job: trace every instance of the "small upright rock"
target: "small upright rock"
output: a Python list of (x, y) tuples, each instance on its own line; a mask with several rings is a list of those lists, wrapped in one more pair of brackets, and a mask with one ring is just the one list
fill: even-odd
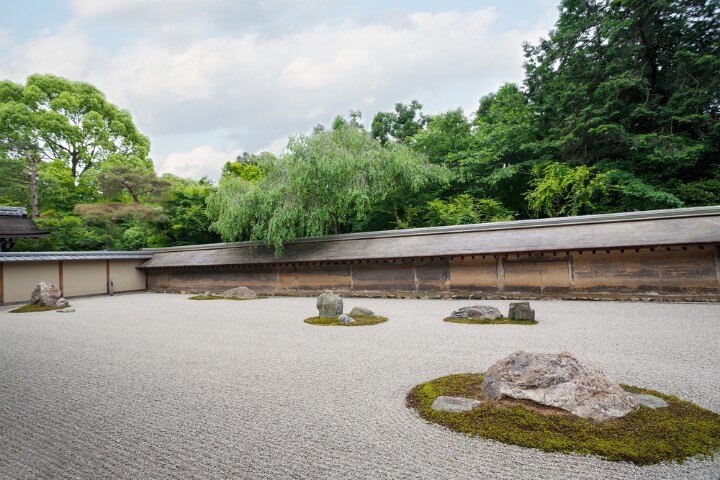
[(327, 318), (336, 318), (342, 313), (343, 307), (343, 302), (341, 298), (330, 290), (325, 290), (325, 292), (318, 297), (317, 300), (316, 306), (319, 311), (319, 316)]
[(212, 292), (208, 291), (207, 291), (203, 293), (203, 296), (208, 297), (212, 296)]
[(355, 307), (350, 311), (349, 315), (352, 317), (357, 316), (361, 316), (376, 317), (375, 313), (371, 310), (363, 307)]
[(475, 305), (464, 307), (452, 312), (451, 318), (459, 318), (463, 319), (472, 318), (476, 318), (490, 320), (494, 320), (502, 318), (502, 313), (495, 307), (484, 305)]
[(257, 299), (257, 294), (253, 291), (246, 287), (242, 286), (238, 287), (223, 292), (222, 296), (225, 298), (251, 299)]
[(342, 324), (348, 325), (357, 323), (352, 317), (346, 314), (342, 314), (338, 317), (338, 321)]
[(535, 321), (535, 313), (534, 309), (530, 308), (529, 302), (511, 302), (509, 308), (509, 313), (508, 318), (512, 320), (522, 320)]
[(504, 397), (528, 400), (544, 405), (565, 410), (579, 417), (600, 421), (612, 418), (623, 417), (638, 407), (637, 401), (625, 392), (618, 383), (610, 379), (598, 368), (582, 363), (569, 353), (551, 354), (533, 353), (519, 351), (500, 360), (491, 366), (484, 375), (482, 390), (488, 397), (498, 400)]

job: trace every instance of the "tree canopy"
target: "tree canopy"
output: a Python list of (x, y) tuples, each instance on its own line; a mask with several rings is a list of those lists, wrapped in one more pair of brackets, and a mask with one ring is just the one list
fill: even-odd
[(94, 86), (47, 75), (32, 75), (24, 85), (0, 81), (0, 203), (30, 206), (40, 225), (54, 232), (50, 239), (19, 243), (15, 248), (132, 248), (255, 239), (281, 250), (284, 243), (298, 237), (362, 231), (693, 206), (720, 203), (720, 0), (561, 0), (557, 24), (540, 42), (525, 45), (525, 74), (522, 83), (507, 83), (481, 97), (473, 111), (453, 108), (429, 116), (418, 100), (405, 98), (391, 110), (378, 112), (366, 130), (359, 110), (335, 117), (328, 126), (314, 125), (311, 134), (293, 135), (282, 154), (245, 152), (224, 165), (217, 185), (205, 179), (189, 180), (167, 175), (158, 178), (149, 155), (149, 141), (135, 126), (129, 113), (109, 103)]
[(347, 124), (328, 131), (321, 131), (309, 136), (299, 135), (291, 138), (283, 157), (263, 159), (258, 165), (262, 173), (255, 182), (239, 177), (227, 178), (211, 198), (210, 205), (211, 216), (217, 219), (212, 228), (227, 240), (252, 239), (267, 242), (280, 251), (284, 242), (300, 237), (350, 232), (358, 229), (373, 212), (384, 211), (392, 215), (399, 215), (403, 206), (400, 199), (416, 193), (445, 177), (443, 168), (433, 165), (404, 145), (395, 144), (384, 147), (361, 128)]

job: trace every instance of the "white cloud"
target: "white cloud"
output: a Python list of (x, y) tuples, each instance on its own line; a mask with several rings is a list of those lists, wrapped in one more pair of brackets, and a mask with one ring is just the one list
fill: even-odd
[(250, 31), (279, 34), (319, 16), (338, 6), (339, 2), (331, 0), (205, 0), (201, 2), (192, 0), (71, 0), (70, 5), (76, 17), (90, 21), (110, 20), (115, 24), (142, 30), (150, 37), (171, 39), (182, 42), (190, 38), (207, 37), (209, 32), (223, 31), (227, 32)]
[(219, 151), (209, 145), (197, 147), (188, 152), (175, 152), (156, 160), (156, 170), (159, 174), (170, 173), (178, 176), (185, 177), (199, 178), (205, 176), (216, 180), (219, 178), (223, 165), (229, 161), (233, 161), (240, 152), (240, 150), (226, 151)]
[[(335, 115), (360, 107), (368, 125), (376, 111), (391, 109), (395, 102), (417, 99), (424, 103), (426, 113), (477, 104), (478, 99), (504, 82), (522, 80), (522, 41), (534, 41), (547, 31), (551, 17), (523, 30), (497, 31), (498, 14), (493, 8), (466, 12), (423, 13), (393, 16), (378, 21), (317, 23), (276, 36), (222, 31), (178, 45), (145, 35), (115, 50), (95, 46), (82, 30), (80, 20), (74, 20), (56, 32), (46, 32), (27, 42), (10, 47), (7, 60), (0, 60), (0, 77), (20, 81), (33, 72), (48, 72), (94, 83), (115, 103), (131, 111), (141, 130), (153, 140), (153, 157), (163, 160), (158, 170), (189, 176), (219, 175), (219, 169), (242, 146), (253, 152), (265, 147), (277, 152), (289, 134), (308, 131), (317, 123), (329, 123)], [(136, 7), (156, 19), (165, 11), (172, 18), (201, 10), (194, 2), (162, 0), (110, 0), (103, 2), (75, 0), (73, 4), (79, 18), (134, 16)], [(183, 148), (162, 141), (180, 136), (197, 137), (199, 147), (180, 153)], [(223, 146), (207, 142), (209, 131), (222, 140)], [(274, 0), (263, 5), (282, 3), (312, 4), (298, 0)], [(206, 5), (210, 11), (219, 5), (215, 0)], [(238, 8), (249, 8), (250, 2), (240, 2)]]
[(11, 45), (8, 49), (7, 61), (0, 63), (0, 74), (20, 81), (29, 74), (46, 72), (62, 74), (70, 78), (81, 79), (87, 76), (102, 57), (103, 53), (101, 49), (92, 45), (92, 43), (75, 22), (69, 22), (56, 32), (44, 32), (39, 36), (19, 45)]

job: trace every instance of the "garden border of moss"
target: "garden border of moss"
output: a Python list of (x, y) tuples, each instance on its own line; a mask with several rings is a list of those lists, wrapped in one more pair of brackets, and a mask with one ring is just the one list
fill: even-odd
[(9, 313), (32, 313), (39, 312), (54, 311), (59, 310), (66, 307), (48, 306), (44, 306), (39, 304), (31, 303), (30, 304), (26, 304), (11, 310), (9, 310)]
[(192, 300), (200, 301), (217, 300), (231, 300), (235, 301), (256, 300), (269, 298), (264, 296), (259, 296), (255, 298), (247, 298), (225, 297), (217, 295), (213, 295), (207, 296), (201, 294), (199, 295), (192, 296), (187, 299)]
[(536, 325), (539, 323), (534, 320), (529, 320), (511, 319), (504, 317), (497, 319), (471, 318), (464, 318), (446, 317), (442, 320), (449, 323), (468, 324), (497, 325)]
[(305, 319), (304, 322), (311, 325), (322, 326), (342, 326), (347, 327), (368, 326), (383, 323), (388, 321), (388, 318), (383, 316), (373, 316), (358, 315), (351, 317), (357, 322), (347, 324), (339, 322), (340, 321), (336, 318), (315, 316)]
[(482, 404), (467, 412), (448, 412), (432, 410), (431, 405), (437, 397), (443, 395), (482, 399), (481, 385), (484, 374), (465, 373), (445, 376), (415, 386), (406, 397), (407, 406), (416, 410), (422, 419), (461, 433), (543, 451), (598, 456), (611, 461), (628, 461), (642, 466), (665, 461), (681, 462), (696, 456), (713, 457), (720, 449), (720, 415), (687, 401), (652, 390), (626, 385), (621, 386), (628, 392), (655, 395), (669, 403), (668, 407), (653, 409), (643, 406), (624, 417), (597, 422), (568, 415), (542, 414), (523, 407)]

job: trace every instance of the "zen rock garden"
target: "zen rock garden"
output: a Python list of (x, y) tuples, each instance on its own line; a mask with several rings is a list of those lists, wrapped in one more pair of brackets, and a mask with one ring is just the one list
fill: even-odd
[(74, 312), (74, 309), (70, 307), (70, 303), (62, 296), (62, 293), (56, 285), (47, 283), (40, 281), (31, 293), (31, 302), (28, 304), (9, 311), (12, 313), (24, 313), (46, 311), (56, 311), (62, 313)]
[[(26, 365), (40, 355), (23, 356), (23, 352), (37, 347), (70, 377), (84, 371), (95, 371), (69, 393), (79, 398), (116, 387), (112, 381), (125, 373), (116, 368), (115, 358), (127, 367), (127, 385), (144, 378), (143, 390), (155, 388), (173, 407), (151, 404), (132, 413), (138, 431), (118, 441), (138, 459), (144, 454), (136, 439), (146, 433), (145, 425), (164, 411), (197, 412), (197, 396), (177, 395), (189, 384), (200, 387), (208, 401), (203, 411), (214, 422), (215, 402), (227, 409), (228, 436), (223, 439), (233, 451), (213, 450), (213, 454), (242, 459), (242, 452), (272, 437), (289, 439), (276, 444), (278, 454), (305, 459), (309, 450), (292, 446), (314, 438), (313, 451), (322, 452), (325, 445), (342, 445), (353, 432), (363, 431), (362, 445), (385, 445), (402, 458), (401, 468), (381, 454), (369, 461), (396, 479), (419, 458), (433, 458), (434, 465), (413, 478), (458, 477), (525, 478), (506, 468), (507, 463), (548, 478), (572, 478), (576, 470), (584, 478), (716, 478), (717, 461), (708, 458), (720, 451), (720, 418), (712, 394), (717, 390), (692, 378), (714, 379), (709, 354), (718, 337), (714, 306), (697, 306), (694, 318), (705, 317), (674, 341), (682, 351), (702, 350), (704, 357), (688, 356), (675, 372), (671, 354), (656, 348), (675, 329), (666, 323), (679, 310), (659, 304), (636, 307), (656, 319), (652, 330), (631, 320), (636, 311), (624, 304), (524, 302), (374, 299), (353, 303), (328, 289), (315, 298), (278, 297), (262, 302), (231, 301), (263, 298), (250, 289), (240, 286), (197, 296), (202, 300), (227, 300), (190, 306), (171, 295), (143, 294), (77, 299), (78, 311), (45, 330), (50, 313), (28, 314), (18, 321), (0, 310), (0, 332), (8, 339), (3, 348), (19, 361), (12, 378), (25, 379)], [(58, 436), (95, 414), (85, 409), (70, 419), (57, 419), (49, 412), (30, 428), (14, 435), (44, 446), (42, 432), (49, 428)], [(33, 293), (33, 308), (56, 309), (67, 304), (56, 285), (40, 284)], [(40, 377), (44, 385), (63, 406), (69, 392), (51, 378)], [(137, 361), (137, 345), (124, 343), (143, 332), (141, 347), (164, 353)], [(119, 415), (90, 427), (102, 432), (112, 420), (121, 431), (126, 418)], [(33, 398), (31, 392), (15, 404), (19, 419)], [(206, 440), (189, 434), (182, 440), (195, 448), (204, 448)], [(317, 328), (370, 326), (388, 321), (392, 322), (373, 330)], [(144, 375), (148, 368), (166, 373), (162, 382)], [(659, 370), (667, 367), (667, 378), (643, 374), (650, 369)], [(628, 334), (606, 336), (608, 328), (627, 328)], [(534, 345), (559, 345), (555, 352), (532, 349)], [(446, 314), (451, 321), (481, 325), (448, 325), (440, 320)], [(331, 454), (325, 465), (336, 469), (338, 456)], [(314, 316), (300, 323), (296, 315), (303, 310)], [(347, 365), (346, 358), (372, 359)], [(590, 342), (584, 337), (591, 328), (596, 337)], [(105, 350), (113, 351), (113, 361), (108, 365)], [(603, 369), (592, 363), (591, 359), (602, 359)], [(618, 351), (636, 353), (633, 357), (614, 354)], [(31, 368), (46, 368), (44, 360)], [(536, 328), (513, 327), (538, 323)], [(186, 361), (175, 361), (180, 351)], [(158, 437), (144, 438), (142, 446)], [(286, 401), (289, 384), (293, 397)]]
[(415, 387), (408, 395), (408, 405), (416, 409), (422, 418), (460, 432), (547, 451), (590, 453), (612, 460), (623, 460), (642, 465), (668, 460), (680, 460), (700, 454), (707, 455), (720, 448), (720, 415), (683, 400), (646, 389), (619, 384), (594, 365), (580, 360), (568, 352), (553, 354), (518, 351), (492, 364), (484, 374), (462, 374), (446, 376)]
[(347, 314), (343, 313), (343, 299), (330, 290), (327, 290), (317, 297), (316, 305), (318, 312), (318, 316), (306, 319), (305, 323), (314, 325), (333, 326), (366, 326), (386, 322), (388, 318), (375, 314), (372, 310), (362, 307), (355, 307)]
[(484, 305), (475, 305), (463, 307), (452, 312), (450, 316), (445, 318), (444, 321), (455, 323), (478, 324), (508, 324), (531, 325), (536, 324), (535, 315), (535, 311), (530, 306), (529, 302), (510, 302), (508, 317), (504, 317), (501, 311), (496, 307)]

